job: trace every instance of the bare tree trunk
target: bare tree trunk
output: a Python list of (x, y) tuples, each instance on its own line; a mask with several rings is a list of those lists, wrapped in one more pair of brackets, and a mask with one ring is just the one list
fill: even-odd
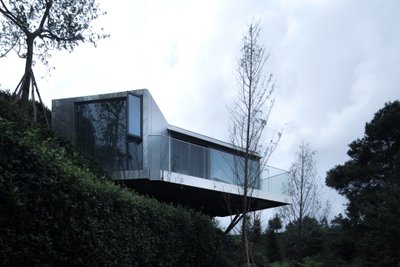
[[(248, 81), (248, 102), (246, 124), (246, 136), (245, 159), (244, 166), (243, 199), (243, 216), (242, 233), (243, 231), (242, 238), (242, 245), (244, 248), (246, 263), (249, 267), (250, 262), (249, 247), (249, 243), (247, 233), (247, 228), (248, 220), (247, 222), (248, 204), (249, 178), (249, 165), (250, 139), (250, 135), (252, 102), (252, 94), (253, 76), (249, 74)], [(249, 62), (250, 68), (249, 73), (252, 74), (253, 72), (253, 45), (254, 45), (253, 41), (253, 37), (251, 34), (250, 47), (250, 58)]]
[[(303, 186), (305, 182), (304, 179), (304, 161), (305, 160), (301, 160), (300, 180), (301, 187), (300, 188), (300, 193), (299, 212), (299, 218), (298, 235), (301, 240), (302, 231), (303, 213), (303, 208), (304, 202), (303, 204), (304, 192), (304, 186)], [(301, 150), (301, 158), (304, 159), (305, 155), (304, 154), (304, 150)], [(303, 141), (302, 146), (304, 146), (304, 142)]]
[(262, 170), (275, 147), (278, 141), (275, 142), (271, 140), (268, 145), (263, 144), (262, 139), (263, 131), (267, 123), (274, 101), (272, 94), (274, 87), (272, 80), (272, 74), (266, 75), (263, 68), (268, 58), (263, 47), (258, 42), (260, 28), (258, 23), (251, 23), (246, 34), (243, 37), (242, 41), (241, 56), (238, 61), (238, 69), (239, 95), (238, 99), (230, 110), (232, 117), (232, 127), (230, 135), (231, 143), (236, 147), (242, 151), (238, 156), (242, 161), (234, 163), (234, 169), (238, 186), (238, 191), (242, 196), (241, 210), (242, 216), (241, 236), (242, 262), (245, 266), (249, 266), (254, 262), (254, 257), (252, 257), (248, 234), (249, 222), (247, 215), (250, 210), (252, 198), (253, 190), (257, 188)]

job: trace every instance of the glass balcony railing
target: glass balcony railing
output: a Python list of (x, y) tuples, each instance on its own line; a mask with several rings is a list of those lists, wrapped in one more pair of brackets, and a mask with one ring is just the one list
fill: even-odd
[[(153, 135), (149, 137), (149, 145), (150, 169), (158, 169), (166, 171), (179, 173), (201, 178), (214, 180), (231, 184), (243, 186), (244, 158), (236, 155), (213, 149), (207, 148), (165, 136), (157, 135)], [(250, 160), (249, 167), (249, 181), (250, 187), (264, 191), (282, 194), (282, 184), (287, 180), (287, 172), (269, 166), (262, 171), (260, 169), (259, 162), (255, 160)]]
[(260, 185), (260, 190), (278, 194), (284, 194), (284, 185), (287, 184), (289, 172), (281, 169), (270, 166), (267, 166), (264, 170), (261, 180)]

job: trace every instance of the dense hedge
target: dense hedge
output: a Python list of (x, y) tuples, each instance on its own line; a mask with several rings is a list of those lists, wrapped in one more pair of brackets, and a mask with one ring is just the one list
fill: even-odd
[(71, 156), (71, 152), (62, 147), (55, 138), (44, 138), (40, 130), (21, 127), (18, 123), (10, 121), (3, 113), (0, 117), (0, 266), (224, 266), (223, 239), (221, 232), (208, 217), (198, 213), (160, 203), (155, 200), (140, 196), (105, 179), (101, 179), (91, 171), (87, 165), (75, 162), (78, 157)]

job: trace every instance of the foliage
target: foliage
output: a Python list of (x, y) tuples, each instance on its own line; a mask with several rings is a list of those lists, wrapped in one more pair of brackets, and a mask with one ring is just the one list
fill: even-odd
[[(248, 232), (249, 246), (250, 250), (251, 262), (257, 266), (266, 266), (269, 262), (267, 256), (265, 252), (264, 238), (262, 234), (261, 219), (261, 213), (253, 212), (253, 216), (248, 219), (249, 225)], [(239, 261), (237, 265), (241, 265)]]
[(278, 234), (270, 230), (267, 230), (265, 235), (266, 241), (265, 253), (270, 262), (280, 262), (282, 259), (282, 251)]
[(400, 261), (399, 241), (400, 237), (400, 211), (399, 207), (400, 203), (400, 102), (396, 101), (387, 104), (375, 114), (372, 121), (366, 124), (364, 137), (353, 141), (349, 146), (348, 154), (350, 158), (346, 163), (334, 167), (328, 172), (326, 180), (327, 185), (336, 189), (341, 194), (347, 197), (349, 201), (346, 212), (347, 218), (338, 220), (345, 234), (349, 236), (351, 240), (343, 240), (340, 246), (350, 246), (354, 248), (353, 260), (361, 264), (392, 265)]
[(266, 230), (265, 236), (266, 240), (266, 255), (270, 262), (279, 262), (283, 259), (282, 255), (282, 251), (281, 244), (278, 232), (282, 227), (282, 222), (279, 216), (275, 215), (273, 218), (268, 221), (268, 226)]
[(344, 218), (342, 214), (340, 214), (334, 218), (331, 223), (332, 224), (329, 230), (329, 234), (334, 237), (327, 242), (329, 242), (328, 246), (335, 256), (340, 259), (344, 262), (350, 263), (356, 256), (357, 251), (355, 247), (353, 237), (345, 231), (343, 229), (347, 228), (349, 224), (348, 218)]
[(286, 262), (281, 262), (283, 263), (277, 262), (272, 263), (270, 266), (273, 267), (289, 267), (289, 264)]
[(84, 162), (76, 164), (79, 159), (73, 150), (64, 148), (57, 138), (44, 135), (39, 128), (33, 126), (23, 127), (16, 122), (8, 120), (17, 108), (10, 103), (6, 114), (0, 113), (0, 215), (0, 266), (224, 266), (228, 257), (224, 249), (223, 235), (207, 217), (198, 213), (160, 203), (155, 200), (142, 197), (103, 178), (97, 177)]
[(319, 222), (314, 218), (313, 218), (307, 216), (302, 219), (303, 234), (302, 236), (298, 236), (299, 220), (290, 223), (286, 226), (286, 230), (283, 235), (285, 247), (285, 253), (288, 258), (293, 261), (298, 261), (306, 257), (311, 257), (323, 252), (324, 246), (324, 230)]
[[(82, 155), (71, 145), (68, 139), (58, 136), (48, 129), (46, 121), (44, 117), (44, 113), (38, 113), (37, 122), (27, 119), (27, 117), (21, 114), (17, 105), (12, 99), (10, 92), (0, 90), (0, 117), (6, 120), (15, 122), (15, 126), (18, 131), (25, 131), (31, 128), (35, 128), (37, 133), (40, 137), (40, 139), (44, 139), (51, 138), (59, 146), (66, 150), (68, 157), (74, 164), (83, 168), (87, 168), (99, 178), (101, 177), (106, 179), (110, 178), (106, 175), (106, 171), (99, 165), (97, 161)], [(33, 105), (37, 105), (37, 108), (42, 108), (41, 103), (29, 101), (28, 117), (32, 117), (33, 109)], [(44, 106), (48, 119), (51, 120), (51, 111)]]
[(97, 40), (106, 36), (94, 32), (92, 22), (98, 18), (102, 13), (94, 0), (80, 0), (76, 1), (56, 0), (37, 0), (33, 1), (23, 0), (17, 1), (5, 0), (1, 0), (0, 11), (3, 17), (0, 34), (2, 44), (0, 56), (5, 55), (12, 50), (16, 51), (21, 58), (26, 57), (27, 47), (27, 42), (26, 38), (32, 36), (36, 41), (36, 52), (43, 63), (47, 63), (51, 50), (66, 50), (71, 51), (81, 42), (88, 42), (95, 44)]
[(25, 117), (21, 116), (15, 103), (13, 103), (11, 95), (9, 91), (0, 91), (0, 114), (1, 118), (2, 118), (9, 121), (14, 121), (18, 122), (18, 125), (20, 129), (24, 129), (28, 128), (31, 123), (27, 121)]
[(283, 226), (281, 218), (277, 215), (279, 214), (275, 214), (273, 218), (268, 221), (268, 225), (267, 230), (269, 230), (275, 233), (277, 233)]
[[(304, 256), (300, 259), (294, 254), (298, 251), (297, 232), (298, 222), (290, 223), (282, 232), (282, 222), (279, 216), (276, 215), (268, 221), (268, 226), (264, 233), (261, 234), (259, 241), (250, 243), (252, 251), (253, 261), (256, 266), (349, 266), (348, 262), (344, 259), (340, 253), (346, 253), (346, 248), (351, 250), (351, 247), (342, 246), (341, 242), (345, 236), (337, 221), (335, 219), (330, 226), (325, 219), (318, 221), (314, 218), (306, 217), (304, 219), (305, 236), (301, 244)], [(239, 257), (240, 253), (240, 236), (236, 235), (228, 235), (224, 243), (225, 249), (233, 252), (229, 255), (236, 255), (230, 257), (229, 266), (239, 266), (243, 264)], [(251, 237), (252, 232), (250, 226), (249, 233)], [(353, 253), (349, 250), (347, 253)]]
[(223, 240), (224, 251), (228, 254), (224, 257), (225, 259), (226, 266), (236, 267), (241, 265), (241, 247), (240, 249), (241, 243), (241, 239), (239, 235), (225, 235), (225, 236)]
[(249, 237), (249, 241), (253, 243), (257, 243), (260, 241), (261, 237), (261, 231), (262, 233), (261, 224), (261, 219), (259, 215), (254, 215), (254, 217), (250, 224), (248, 236)]
[(15, 51), (19, 57), (25, 59), (25, 71), (20, 83), (22, 105), (23, 109), (27, 110), (27, 105), (31, 83), (35, 83), (32, 68), (34, 62), (34, 56), (37, 56), (41, 62), (47, 65), (52, 50), (66, 50), (70, 52), (81, 43), (88, 42), (95, 45), (98, 40), (107, 37), (107, 35), (96, 33), (93, 27), (93, 22), (102, 14), (95, 0), (77, 0), (73, 1), (65, 0), (21, 0), (17, 1), (9, 0), (0, 0), (0, 42), (0, 58), (6, 55), (11, 51)]

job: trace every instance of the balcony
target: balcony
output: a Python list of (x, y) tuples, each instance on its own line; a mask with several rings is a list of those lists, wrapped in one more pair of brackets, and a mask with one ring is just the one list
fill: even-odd
[[(204, 147), (194, 144), (169, 137), (158, 135), (151, 135), (149, 138), (149, 167), (153, 170), (159, 170), (169, 175), (170, 178), (172, 174), (181, 177), (190, 177), (192, 180), (200, 178), (212, 181), (219, 186), (218, 187), (227, 189), (230, 191), (238, 191), (243, 185), (243, 178), (244, 160), (243, 156), (236, 155), (218, 150)], [(250, 187), (262, 193), (282, 194), (282, 186), (287, 180), (289, 172), (269, 166), (261, 170), (258, 159), (254, 157), (250, 160), (249, 167), (249, 183)]]

